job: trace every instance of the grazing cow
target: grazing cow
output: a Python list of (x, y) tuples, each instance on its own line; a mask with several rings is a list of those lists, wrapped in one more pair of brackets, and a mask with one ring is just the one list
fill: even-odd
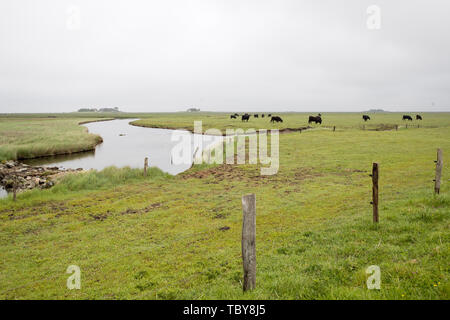
[(257, 118), (258, 118), (258, 114), (254, 114), (254, 117)]
[(276, 116), (272, 116), (270, 121), (271, 123), (278, 122), (282, 122), (284, 121), (280, 118), (282, 117)]
[(363, 115), (362, 117), (364, 121), (371, 120), (369, 116), (367, 115)]
[(237, 118), (236, 115), (231, 115), (230, 118), (232, 119), (236, 119)]
[(273, 115), (269, 114), (268, 113), (268, 117), (271, 117)]
[(266, 116), (263, 114), (260, 116), (263, 118)]
[(403, 115), (402, 120), (407, 120), (412, 121), (413, 120), (411, 116), (407, 115)]
[(245, 114), (243, 115), (242, 116), (241, 120), (243, 121), (247, 121), (247, 123), (250, 117), (250, 115), (249, 114)]
[(422, 120), (422, 116), (417, 114), (416, 116), (416, 120)]
[(312, 123), (313, 122), (321, 124), (322, 122), (322, 120), (320, 116), (309, 116), (308, 124)]

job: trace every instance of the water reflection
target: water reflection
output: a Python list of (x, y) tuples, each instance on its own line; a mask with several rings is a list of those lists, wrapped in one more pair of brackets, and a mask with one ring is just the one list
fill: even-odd
[[(103, 143), (97, 146), (95, 151), (33, 159), (24, 162), (31, 165), (37, 165), (54, 166), (75, 169), (79, 168), (88, 169), (95, 169), (99, 170), (112, 165), (119, 167), (129, 166), (133, 168), (142, 168), (144, 163), (144, 158), (149, 157), (149, 166), (155, 166), (166, 172), (173, 174), (177, 174), (190, 168), (191, 164), (187, 163), (176, 165), (172, 164), (171, 159), (171, 149), (180, 142), (170, 140), (174, 132), (181, 132), (192, 137), (194, 135), (188, 132), (180, 130), (158, 129), (138, 127), (129, 125), (130, 119), (109, 121), (88, 123), (84, 125), (92, 133), (99, 134), (103, 139)], [(219, 136), (201, 136), (204, 142), (203, 148), (216, 143), (222, 141), (223, 137)]]

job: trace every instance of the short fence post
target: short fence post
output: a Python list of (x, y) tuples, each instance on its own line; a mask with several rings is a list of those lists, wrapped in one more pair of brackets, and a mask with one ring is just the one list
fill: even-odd
[(144, 161), (144, 176), (147, 176), (148, 160), (147, 156)]
[(436, 166), (435, 185), (435, 194), (439, 194), (440, 192), (441, 177), (442, 173), (443, 162), (442, 149), (438, 148), (440, 149), (437, 149), (437, 155)]
[(242, 254), (244, 274), (243, 281), (243, 291), (251, 290), (255, 288), (256, 284), (256, 250), (255, 246), (256, 236), (256, 199), (255, 194), (250, 194), (242, 197), (243, 216), (242, 237)]
[(378, 204), (378, 180), (379, 174), (378, 167), (378, 163), (373, 163), (372, 174), (371, 174), (373, 186), (372, 189), (372, 200), (371, 204), (373, 205), (373, 221), (374, 223), (378, 223), (379, 219)]

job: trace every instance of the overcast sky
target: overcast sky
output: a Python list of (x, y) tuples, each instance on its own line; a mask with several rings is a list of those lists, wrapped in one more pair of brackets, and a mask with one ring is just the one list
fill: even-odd
[[(381, 108), (393, 111), (450, 111), (450, 0), (340, 0), (71, 0), (0, 0), (0, 112), (70, 112), (82, 107), (118, 107), (122, 110), (144, 112), (180, 111), (192, 106), (212, 111), (362, 111), (371, 108)], [(381, 10), (380, 29), (368, 29), (378, 27), (376, 11), (366, 12), (370, 5), (377, 5)]]

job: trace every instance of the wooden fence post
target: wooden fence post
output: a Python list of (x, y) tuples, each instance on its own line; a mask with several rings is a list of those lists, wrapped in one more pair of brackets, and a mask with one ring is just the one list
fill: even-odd
[(372, 189), (372, 200), (371, 204), (373, 205), (373, 220), (374, 224), (379, 222), (378, 201), (378, 177), (379, 179), (378, 163), (373, 163), (372, 174), (371, 174), (373, 186)]
[(333, 125), (333, 131), (337, 130), (336, 129), (335, 125), (334, 127)]
[(144, 176), (147, 176), (148, 160), (147, 156), (144, 161)]
[(440, 149), (437, 149), (437, 160), (435, 161), (436, 165), (435, 185), (435, 194), (439, 194), (440, 193), (440, 189), (442, 170), (443, 164), (442, 149), (438, 148)]
[(255, 194), (250, 194), (242, 197), (243, 216), (242, 237), (242, 254), (244, 274), (243, 281), (243, 291), (251, 290), (255, 288), (256, 284), (256, 250), (255, 246), (256, 236), (256, 199)]
[(398, 130), (398, 125), (396, 124), (395, 126), (397, 132)]

